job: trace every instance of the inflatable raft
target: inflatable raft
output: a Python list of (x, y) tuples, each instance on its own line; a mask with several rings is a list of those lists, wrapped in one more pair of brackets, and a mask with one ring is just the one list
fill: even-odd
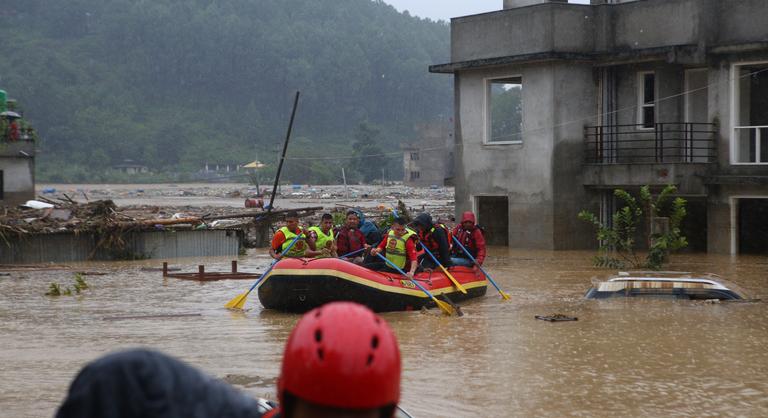
[[(429, 297), (409, 280), (398, 273), (376, 272), (350, 262), (333, 258), (312, 259), (288, 258), (277, 262), (258, 290), (259, 300), (265, 308), (289, 312), (302, 313), (329, 302), (342, 300), (358, 302), (377, 312), (416, 310), (424, 307), (431, 308), (436, 305)], [(483, 274), (477, 269), (465, 267), (451, 267), (449, 270), (453, 276), (466, 290), (466, 294), (459, 291), (442, 271), (423, 272), (415, 274), (415, 280), (441, 301), (446, 294), (451, 301), (456, 302), (485, 295), (488, 283)]]

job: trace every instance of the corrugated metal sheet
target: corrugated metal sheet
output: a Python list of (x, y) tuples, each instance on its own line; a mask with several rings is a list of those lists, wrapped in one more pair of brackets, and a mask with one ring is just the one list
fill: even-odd
[[(234, 230), (201, 230), (197, 231), (159, 231), (131, 233), (125, 237), (127, 253), (146, 258), (167, 258), (217, 256), (238, 256), (241, 240), (241, 232)], [(96, 251), (96, 239), (93, 235), (85, 234), (78, 235), (67, 233), (62, 234), (32, 235), (10, 241), (10, 246), (0, 241), (0, 264), (24, 264), (56, 262), (71, 262), (91, 260), (114, 260), (115, 255), (102, 250)]]

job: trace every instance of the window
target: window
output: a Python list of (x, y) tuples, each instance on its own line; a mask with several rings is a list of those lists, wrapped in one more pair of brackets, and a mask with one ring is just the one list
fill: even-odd
[(734, 127), (731, 162), (735, 164), (768, 164), (768, 63), (763, 64), (741, 65), (734, 66), (735, 84), (733, 91)]
[(640, 72), (638, 75), (638, 124), (644, 129), (653, 129), (656, 122), (655, 113), (655, 99), (656, 93), (655, 72)]
[(410, 155), (410, 160), (413, 161), (418, 161), (419, 159), (419, 153), (417, 152), (411, 152)]
[(410, 180), (415, 180), (420, 179), (420, 172), (418, 171), (413, 171), (411, 172), (410, 173)]
[(522, 80), (520, 76), (487, 80), (486, 129), (485, 142), (489, 144), (510, 143), (522, 143)]
[(4, 174), (3, 170), (0, 170), (0, 200), (3, 200), (4, 198)]

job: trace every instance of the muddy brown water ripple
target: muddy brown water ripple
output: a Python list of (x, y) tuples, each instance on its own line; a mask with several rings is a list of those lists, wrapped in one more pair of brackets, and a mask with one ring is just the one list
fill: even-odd
[[(741, 304), (706, 304), (698, 302), (631, 299), (587, 302), (583, 297), (592, 277), (609, 273), (590, 267), (591, 252), (520, 251), (497, 248), (491, 250), (487, 268), (513, 300), (504, 303), (491, 286), (487, 296), (464, 304), (462, 319), (415, 312), (383, 314), (398, 334), (404, 361), (402, 404), (418, 417), (641, 416), (705, 417), (710, 416), (768, 416), (768, 310), (765, 302)], [(162, 278), (159, 272), (140, 271), (141, 267), (160, 265), (158, 260), (127, 263), (83, 264), (83, 269), (109, 272), (104, 276), (87, 276), (92, 289), (79, 296), (51, 298), (42, 296), (51, 281), (72, 286), (72, 273), (63, 271), (14, 272), (0, 278), (0, 417), (32, 417), (51, 416), (80, 367), (99, 356), (115, 350), (144, 346), (170, 353), (257, 396), (272, 398), (284, 342), (299, 316), (261, 310), (256, 293), (249, 296), (247, 314), (234, 314), (222, 308), (224, 303), (247, 289), (251, 282), (231, 281), (204, 283)], [(768, 299), (768, 260), (764, 257), (684, 255), (674, 257), (671, 269), (720, 274), (744, 288), (752, 297)], [(172, 264), (194, 272), (197, 264), (205, 264), (208, 271), (227, 271), (230, 259), (172, 260)], [(240, 258), (240, 271), (262, 271), (270, 262), (263, 252), (257, 252)], [(551, 323), (534, 320), (534, 316), (560, 313), (579, 317), (577, 322)], [(197, 314), (201, 316), (154, 317), (104, 321), (109, 317)]]

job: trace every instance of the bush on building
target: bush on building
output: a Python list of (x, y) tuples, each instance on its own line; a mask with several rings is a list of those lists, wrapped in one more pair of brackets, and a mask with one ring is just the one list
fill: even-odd
[[(629, 267), (659, 270), (669, 259), (670, 253), (688, 245), (687, 239), (681, 234), (680, 225), (686, 214), (685, 199), (678, 197), (671, 199), (677, 190), (674, 185), (667, 185), (656, 198), (651, 194), (649, 186), (642, 186), (637, 199), (622, 188), (614, 190), (614, 194), (623, 205), (613, 214), (611, 223), (601, 222), (599, 218), (591, 212), (583, 210), (578, 214), (579, 219), (590, 223), (597, 228), (596, 237), (599, 243), (598, 255), (593, 258), (596, 266), (616, 269)], [(638, 227), (645, 217), (647, 229), (644, 234), (647, 238), (648, 253), (643, 260), (638, 253)], [(658, 218), (668, 219), (668, 227), (655, 230), (651, 227), (653, 220)]]

